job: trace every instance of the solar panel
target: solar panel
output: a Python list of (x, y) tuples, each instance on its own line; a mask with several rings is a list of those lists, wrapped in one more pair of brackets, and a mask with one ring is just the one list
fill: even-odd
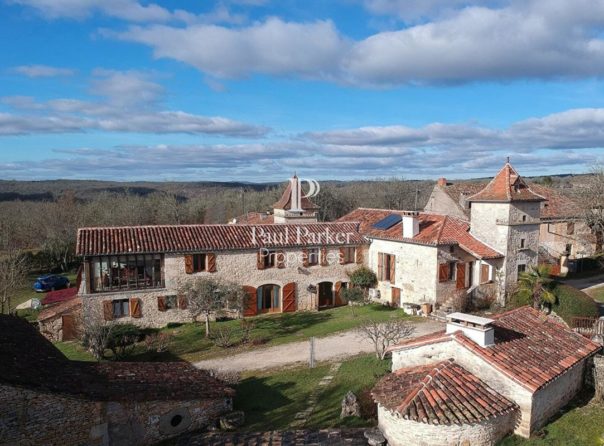
[(388, 229), (398, 223), (402, 220), (401, 216), (397, 214), (390, 214), (381, 220), (372, 225), (373, 228), (377, 229), (384, 230)]

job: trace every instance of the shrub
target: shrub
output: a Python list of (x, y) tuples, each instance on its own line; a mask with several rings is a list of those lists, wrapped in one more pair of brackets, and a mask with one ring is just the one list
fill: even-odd
[(141, 340), (143, 334), (140, 328), (132, 324), (118, 324), (112, 326), (107, 344), (107, 348), (111, 350), (115, 359), (121, 359), (128, 355), (137, 341)]
[(213, 339), (214, 343), (219, 347), (224, 348), (229, 348), (234, 344), (233, 339), (234, 333), (231, 327), (227, 326), (223, 326), (216, 329), (216, 333), (214, 334)]
[(242, 319), (240, 322), (240, 326), (242, 333), (242, 338), (241, 342), (244, 343), (248, 343), (251, 339), (251, 333), (252, 331), (255, 327), (255, 322), (251, 320), (247, 319)]
[(154, 352), (161, 353), (167, 351), (169, 347), (170, 342), (172, 335), (168, 333), (164, 332), (160, 332), (151, 334), (145, 337), (144, 341), (145, 347), (148, 352)]
[(355, 270), (349, 275), (350, 279), (350, 284), (354, 287), (359, 287), (365, 289), (375, 286), (377, 283), (377, 277), (374, 272), (365, 266), (361, 266)]

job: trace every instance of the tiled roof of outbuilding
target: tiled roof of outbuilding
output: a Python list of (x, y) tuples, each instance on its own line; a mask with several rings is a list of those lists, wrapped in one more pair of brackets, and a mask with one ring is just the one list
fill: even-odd
[(358, 226), (355, 222), (339, 223), (330, 223), (240, 225), (226, 224), (204, 225), (168, 225), (112, 227), (82, 228), (78, 229), (76, 254), (81, 256), (119, 254), (212, 251), (246, 249), (298, 247), (308, 246), (331, 245), (337, 246), (365, 244), (367, 240), (358, 232)]
[(77, 309), (77, 307), (81, 306), (82, 302), (81, 298), (77, 297), (77, 288), (76, 290), (76, 294), (70, 298), (65, 300), (59, 301), (43, 309), (38, 315), (38, 321), (44, 321), (52, 318), (57, 317), (66, 313), (72, 312)]
[(600, 346), (552, 319), (541, 312), (530, 307), (526, 306), (493, 316), (495, 331), (495, 344), (487, 347), (481, 347), (458, 331), (448, 335), (443, 331), (403, 342), (390, 348), (391, 351), (412, 348), (433, 343), (454, 341), (479, 356), (507, 376), (529, 390), (534, 392), (559, 376), (582, 360), (600, 350)]
[(484, 189), (468, 198), (468, 201), (508, 202), (517, 201), (544, 201), (545, 198), (533, 192), (527, 184), (510, 164), (507, 162), (497, 175), (486, 185)]
[(432, 424), (472, 424), (504, 414), (517, 409), (517, 405), (495, 391), (475, 376), (452, 360), (447, 360), (435, 364), (401, 369), (389, 374), (376, 384), (372, 391), (374, 400), (388, 410), (396, 413), (405, 419)]
[(419, 233), (411, 239), (403, 237), (402, 221), (385, 230), (377, 229), (372, 226), (390, 214), (398, 214), (403, 215), (405, 211), (378, 209), (358, 208), (337, 220), (341, 222), (349, 221), (360, 222), (360, 232), (367, 237), (435, 246), (456, 244), (478, 258), (484, 259), (499, 258), (503, 255), (474, 237), (469, 233), (469, 224), (458, 218), (421, 212), (418, 216), (419, 222)]

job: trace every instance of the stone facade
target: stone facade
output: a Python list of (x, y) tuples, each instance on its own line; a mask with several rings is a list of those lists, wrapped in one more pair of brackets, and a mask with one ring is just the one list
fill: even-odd
[(448, 425), (438, 425), (417, 422), (412, 420), (406, 420), (398, 416), (378, 405), (379, 428), (387, 439), (390, 446), (458, 446), (462, 445), (475, 446), (489, 446), (494, 445), (507, 435), (513, 432), (516, 420), (517, 412), (511, 412), (476, 424)]
[[(210, 400), (121, 402), (95, 401), (57, 394), (41, 392), (9, 385), (0, 385), (0, 399), (3, 403), (0, 407), (0, 444), (39, 445), (64, 445), (76, 444), (99, 445), (151, 445), (184, 432), (202, 429), (211, 424), (222, 414), (232, 410), (232, 402), (230, 398)], [(172, 425), (180, 419), (176, 426)]]
[[(574, 259), (592, 255), (594, 252), (593, 234), (587, 225), (581, 221), (543, 221), (540, 227), (540, 246), (547, 254), (556, 259), (563, 257)], [(570, 250), (566, 249), (570, 246)]]
[(457, 203), (452, 199), (450, 195), (445, 192), (441, 186), (436, 185), (433, 189), (425, 207), (423, 211), (445, 215), (450, 215), (464, 220), (468, 220), (468, 218), (462, 207), (461, 203)]
[[(191, 322), (193, 318), (189, 310), (177, 308), (159, 312), (158, 296), (176, 295), (180, 284), (198, 277), (210, 277), (222, 281), (231, 281), (241, 285), (256, 287), (271, 284), (280, 286), (280, 307), (282, 310), (282, 294), (283, 286), (292, 282), (296, 284), (296, 310), (318, 310), (317, 293), (309, 291), (309, 287), (316, 286), (322, 282), (330, 282), (333, 290), (337, 282), (348, 282), (348, 274), (359, 266), (355, 263), (339, 264), (339, 247), (327, 248), (327, 265), (304, 266), (301, 249), (284, 249), (284, 268), (273, 267), (264, 269), (257, 269), (257, 250), (249, 250), (216, 252), (216, 272), (204, 272), (185, 274), (185, 254), (165, 254), (163, 267), (165, 288), (145, 291), (134, 290), (128, 291), (94, 293), (86, 294), (86, 276), (83, 279), (80, 291), (82, 297), (84, 318), (103, 318), (103, 302), (109, 300), (136, 298), (140, 299), (141, 307), (141, 318), (128, 316), (122, 317), (118, 321), (149, 327), (161, 327), (169, 323)], [(366, 247), (356, 247), (362, 256)]]

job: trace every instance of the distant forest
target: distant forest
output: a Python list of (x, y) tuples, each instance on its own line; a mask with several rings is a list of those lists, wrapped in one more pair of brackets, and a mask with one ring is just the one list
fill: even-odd
[[(0, 181), (0, 252), (12, 249), (27, 250), (32, 253), (32, 266), (40, 270), (65, 270), (73, 264), (77, 227), (158, 224), (226, 223), (233, 218), (252, 211), (264, 212), (272, 210), (273, 205), (280, 197), (287, 183), (248, 184), (244, 183), (195, 182), (118, 182), (67, 180), (37, 181)], [(369, 181), (322, 181), (320, 194), (312, 200), (320, 207), (320, 221), (332, 221), (358, 207), (419, 210), (424, 208), (435, 181), (394, 179), (380, 179)], [(543, 177), (538, 181), (569, 191), (580, 177)]]

